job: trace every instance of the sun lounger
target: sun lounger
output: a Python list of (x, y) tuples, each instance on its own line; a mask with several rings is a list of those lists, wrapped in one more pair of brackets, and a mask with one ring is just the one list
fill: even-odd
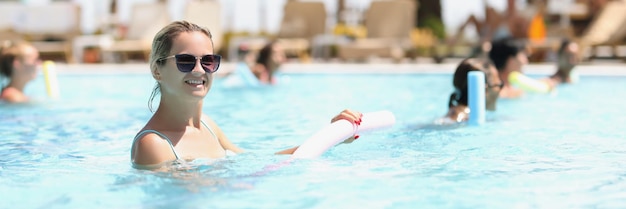
[(416, 7), (415, 1), (403, 0), (375, 0), (370, 3), (370, 7), (365, 14), (365, 26), (367, 30), (367, 38), (361, 39), (357, 39), (353, 42), (338, 46), (338, 54), (340, 58), (344, 60), (363, 59), (373, 56), (382, 57), (390, 57), (397, 59), (404, 57), (404, 51), (412, 46), (410, 36), (414, 26)]
[(18, 9), (19, 18), (14, 19), (14, 31), (18, 34), (25, 40), (31, 42), (40, 52), (43, 57), (57, 55), (61, 55), (66, 62), (73, 63), (74, 61), (72, 53), (72, 39), (80, 34), (80, 6), (72, 2), (52, 2), (45, 5), (24, 5)]
[(170, 22), (170, 19), (166, 5), (160, 2), (156, 2), (154, 3), (137, 3), (133, 5), (131, 17), (126, 34), (120, 39), (113, 41), (111, 45), (103, 46), (102, 51), (104, 53), (110, 53), (119, 55), (119, 61), (123, 62), (127, 61), (129, 53), (140, 53), (147, 62), (151, 48), (151, 43), (154, 36), (159, 30)]
[(279, 31), (276, 37), (285, 51), (285, 53), (298, 56), (302, 60), (308, 60), (311, 44), (316, 36), (325, 34), (326, 30), (326, 10), (323, 2), (303, 1), (287, 1), (284, 7), (284, 12)]
[(207, 27), (211, 33), (215, 51), (216, 54), (222, 46), (223, 38), (223, 34), (221, 14), (221, 6), (218, 0), (192, 0), (187, 2), (185, 9), (184, 15), (184, 19), (204, 27)]
[[(609, 56), (616, 56), (616, 52), (614, 51), (619, 45), (623, 45), (625, 43), (626, 33), (626, 0), (615, 0), (607, 2), (605, 6), (597, 17), (593, 20), (591, 24), (586, 30), (584, 34), (579, 41), (584, 50), (588, 50), (587, 48), (609, 47), (612, 52), (611, 52)], [(591, 57), (597, 57), (596, 52), (591, 52)]]

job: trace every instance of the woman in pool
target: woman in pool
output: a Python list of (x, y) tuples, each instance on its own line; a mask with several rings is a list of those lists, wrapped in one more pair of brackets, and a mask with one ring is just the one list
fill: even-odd
[(39, 54), (38, 50), (27, 42), (18, 42), (14, 43), (10, 41), (5, 41), (0, 48), (0, 77), (4, 77), (8, 79), (7, 85), (2, 87), (0, 95), (0, 100), (12, 103), (20, 103), (29, 101), (29, 98), (24, 93), (25, 86), (37, 76), (37, 69), (40, 63)]
[[(135, 137), (131, 150), (131, 161), (135, 167), (152, 169), (161, 167), (167, 163), (200, 158), (223, 158), (229, 153), (242, 153), (242, 149), (233, 144), (215, 122), (208, 116), (202, 112), (203, 102), (213, 82), (213, 73), (218, 70), (221, 57), (215, 54), (210, 32), (206, 29), (192, 23), (184, 21), (176, 21), (166, 26), (157, 33), (153, 41), (150, 57), (150, 68), (153, 77), (157, 82), (150, 99), (150, 105), (156, 94), (161, 93), (159, 106), (151, 118)], [(361, 121), (361, 114), (355, 111), (345, 110), (333, 118), (331, 122), (344, 119), (358, 125)], [(298, 147), (277, 152), (277, 154), (292, 154)], [(355, 137), (343, 141), (348, 144), (353, 141)]]
[(557, 69), (555, 73), (549, 77), (547, 81), (553, 86), (560, 84), (567, 83), (572, 83), (576, 80), (572, 78), (572, 71), (579, 62), (579, 49), (578, 44), (567, 39), (563, 39), (558, 50), (557, 65)]
[(286, 59), (285, 53), (279, 43), (275, 41), (272, 41), (264, 46), (259, 52), (255, 62), (252, 66), (251, 69), (252, 72), (261, 84), (275, 84), (276, 82), (274, 75), (278, 70), (278, 69)]
[(469, 114), (468, 100), (469, 96), (468, 91), (468, 74), (472, 71), (481, 71), (485, 73), (485, 88), (486, 109), (492, 111), (496, 110), (496, 102), (504, 83), (500, 79), (498, 72), (492, 64), (488, 62), (473, 58), (469, 58), (464, 60), (460, 63), (455, 71), (453, 79), (453, 86), (455, 87), (455, 91), (450, 95), (449, 104), (448, 102), (449, 110), (445, 117), (438, 122), (440, 124), (448, 124), (462, 122), (468, 120)]
[(526, 44), (512, 38), (504, 38), (492, 42), (489, 52), (489, 59), (493, 62), (504, 85), (499, 94), (499, 98), (517, 98), (523, 96), (523, 91), (512, 86), (508, 79), (510, 74), (515, 71), (520, 72), (522, 71), (522, 67), (528, 63), (528, 59), (526, 51)]

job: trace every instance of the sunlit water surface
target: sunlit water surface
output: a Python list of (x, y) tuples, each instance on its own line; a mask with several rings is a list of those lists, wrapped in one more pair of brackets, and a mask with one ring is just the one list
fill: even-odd
[[(579, 84), (562, 86), (552, 95), (529, 94), (519, 100), (499, 100), (497, 111), (487, 113), (487, 123), (481, 126), (437, 126), (432, 122), (446, 113), (449, 95), (452, 91), (451, 74), (281, 74), (278, 86), (255, 88), (227, 88), (222, 85), (224, 78), (218, 78), (204, 102), (204, 112), (213, 118), (234, 143), (248, 151), (244, 154), (216, 160), (196, 160), (186, 167), (163, 173), (132, 169), (129, 160), (129, 151), (132, 139), (149, 118), (148, 100), (154, 81), (149, 74), (59, 74), (61, 99), (47, 100), (42, 77), (28, 86), (27, 92), (39, 101), (29, 105), (0, 104), (0, 181), (0, 208), (361, 208), (626, 208), (626, 117), (622, 111), (626, 95), (626, 77), (582, 76)], [(330, 122), (330, 118), (346, 107), (364, 112), (388, 110), (395, 114), (397, 122), (393, 128), (363, 134), (352, 144), (334, 147), (319, 158), (288, 161), (290, 156), (276, 156), (273, 152), (297, 145)]]

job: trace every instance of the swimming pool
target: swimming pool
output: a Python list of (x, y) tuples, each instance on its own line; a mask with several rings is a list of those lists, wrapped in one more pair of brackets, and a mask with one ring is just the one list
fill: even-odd
[[(224, 88), (220, 77), (205, 100), (204, 111), (219, 123), (230, 139), (249, 152), (220, 160), (194, 162), (193, 167), (170, 173), (157, 173), (132, 169), (129, 162), (129, 149), (132, 138), (151, 116), (146, 104), (154, 82), (146, 70), (140, 69), (141, 73), (59, 73), (61, 98), (55, 102), (46, 99), (42, 78), (29, 85), (26, 92), (40, 100), (36, 103), (24, 106), (0, 104), (0, 128), (3, 138), (0, 142), (0, 191), (3, 195), (0, 208), (611, 208), (623, 208), (626, 204), (626, 134), (623, 107), (626, 96), (626, 76), (582, 75), (580, 83), (560, 87), (556, 95), (529, 94), (518, 100), (499, 100), (497, 112), (487, 113), (487, 123), (482, 126), (435, 126), (433, 121), (446, 113), (449, 94), (452, 90), (449, 66), (432, 65), (428, 73), (325, 73), (342, 68), (332, 67), (321, 69), (316, 73), (300, 74), (287, 70), (279, 78), (280, 85), (269, 88)], [(299, 144), (329, 122), (330, 118), (346, 107), (366, 112), (390, 109), (398, 120), (394, 128), (363, 134), (354, 144), (337, 146), (316, 159), (301, 159), (284, 165), (289, 156), (275, 156), (273, 152)], [(276, 170), (267, 170), (267, 165), (282, 165)], [(394, 64), (375, 70), (394, 70)], [(599, 67), (590, 66), (588, 72), (596, 71)]]

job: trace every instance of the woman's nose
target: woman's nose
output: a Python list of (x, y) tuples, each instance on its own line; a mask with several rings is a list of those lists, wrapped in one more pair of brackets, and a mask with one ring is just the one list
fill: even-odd
[(205, 72), (200, 61), (200, 59), (196, 59), (194, 67), (191, 72), (195, 74), (204, 74)]

